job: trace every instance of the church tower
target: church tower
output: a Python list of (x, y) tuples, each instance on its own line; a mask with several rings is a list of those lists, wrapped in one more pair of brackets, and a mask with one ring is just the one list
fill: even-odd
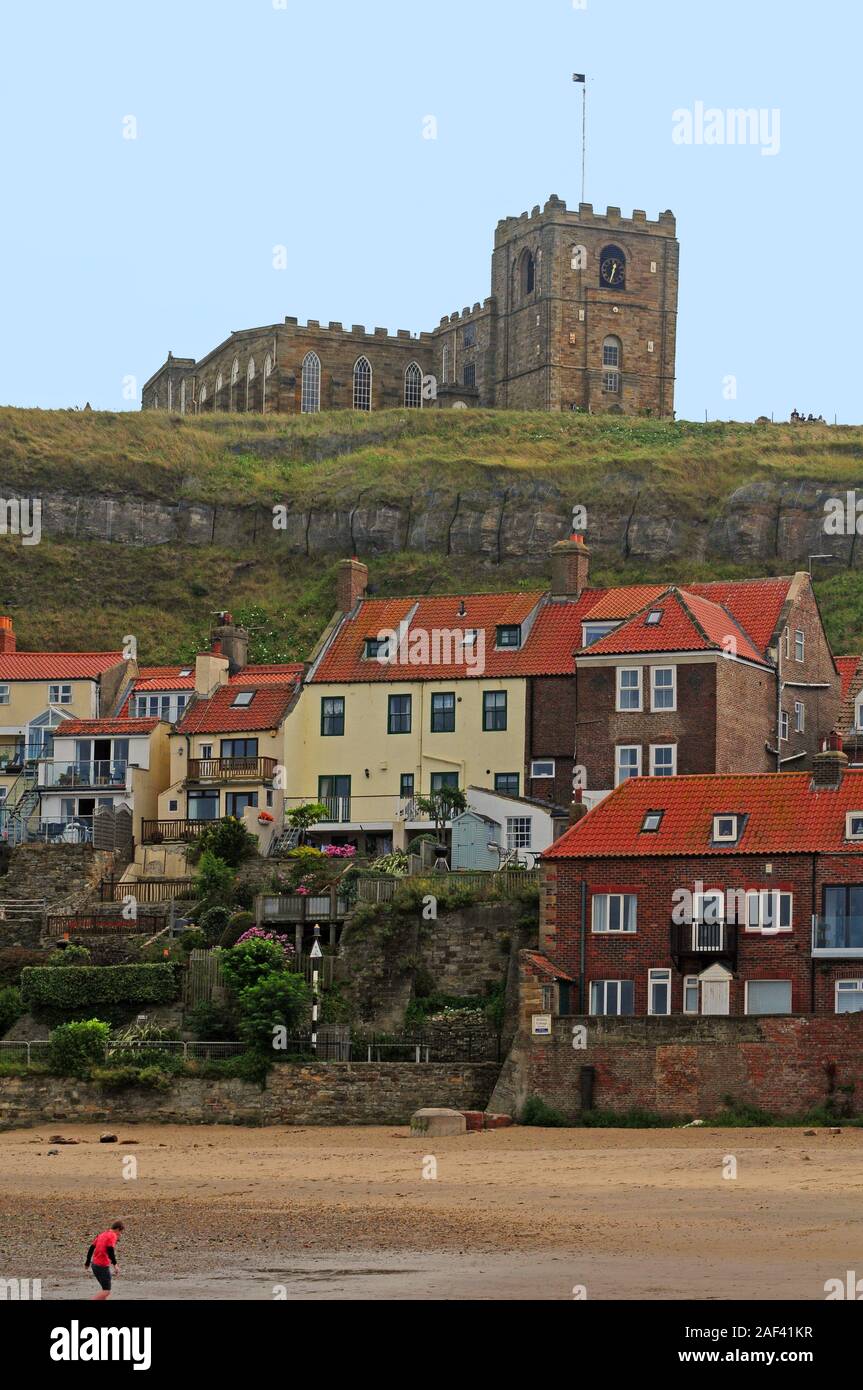
[(679, 249), (674, 215), (666, 211), (654, 222), (638, 209), (627, 219), (613, 206), (603, 215), (595, 214), (591, 204), (581, 204), (575, 213), (553, 194), (544, 207), (498, 223), (492, 266), (492, 295), (498, 313), (494, 404), (502, 408), (557, 411), (576, 409), (598, 413), (673, 418)]

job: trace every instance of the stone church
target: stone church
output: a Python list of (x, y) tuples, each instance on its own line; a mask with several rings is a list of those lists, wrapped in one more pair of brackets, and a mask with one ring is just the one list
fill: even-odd
[(324, 410), (479, 407), (673, 417), (679, 249), (674, 215), (666, 210), (655, 222), (638, 209), (627, 219), (613, 206), (602, 216), (583, 202), (575, 212), (553, 194), (543, 208), (498, 222), (493, 250), (491, 296), (442, 320), (435, 330), (417, 334), (334, 322), (301, 324), (295, 319), (234, 333), (200, 360), (169, 356), (142, 389), (142, 407), (182, 413), (219, 412), (310, 413)]

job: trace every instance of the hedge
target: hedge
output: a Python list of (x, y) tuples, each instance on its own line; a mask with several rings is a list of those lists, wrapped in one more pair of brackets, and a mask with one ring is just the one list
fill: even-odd
[(178, 993), (175, 973), (170, 963), (105, 966), (78, 966), (73, 969), (59, 969), (51, 967), (27, 967), (22, 971), (21, 990), (24, 1001), (31, 1008), (72, 1012), (98, 1005), (152, 1004), (172, 1002)]

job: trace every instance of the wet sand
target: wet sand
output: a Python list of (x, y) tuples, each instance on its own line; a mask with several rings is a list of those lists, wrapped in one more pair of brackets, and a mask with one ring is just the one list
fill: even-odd
[[(581, 1285), (589, 1298), (824, 1299), (824, 1281), (863, 1267), (863, 1129), (806, 1136), (799, 1130), (505, 1130), (427, 1141), (391, 1127), (326, 1129), (124, 1126), (117, 1145), (99, 1145), (99, 1128), (52, 1123), (39, 1129), (0, 1133), (0, 1277), (42, 1279), (42, 1298), (90, 1297), (97, 1286), (81, 1266), (91, 1236), (118, 1218), (125, 1220), (114, 1299), (571, 1299)], [(82, 1141), (75, 1145), (50, 1145), (54, 1132)], [(737, 1178), (724, 1178), (729, 1156), (737, 1160)]]

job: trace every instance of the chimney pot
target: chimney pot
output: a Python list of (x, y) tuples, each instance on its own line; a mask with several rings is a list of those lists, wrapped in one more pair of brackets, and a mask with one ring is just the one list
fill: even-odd
[(0, 655), (11, 654), (15, 653), (17, 648), (16, 643), (16, 636), (14, 631), (12, 617), (4, 616), (0, 618)]

